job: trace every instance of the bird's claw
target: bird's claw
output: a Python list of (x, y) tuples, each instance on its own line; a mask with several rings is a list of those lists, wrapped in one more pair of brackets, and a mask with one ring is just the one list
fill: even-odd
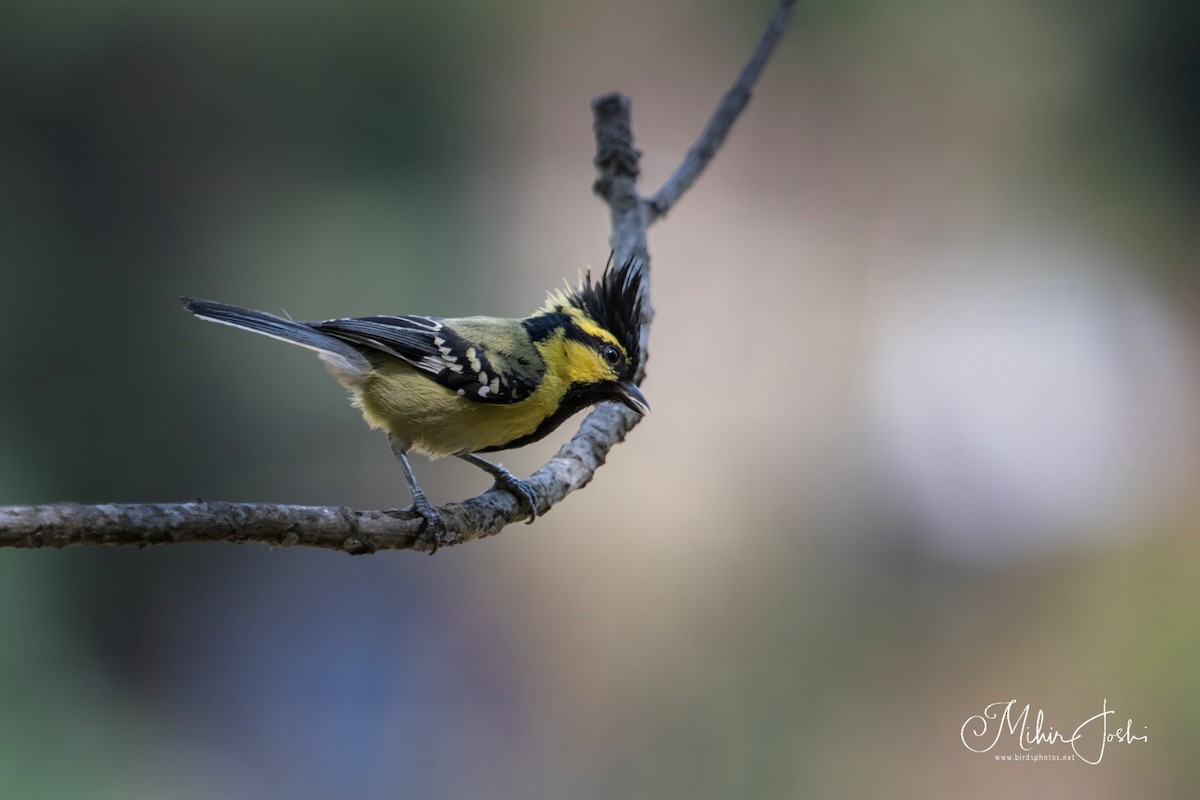
[(510, 473), (504, 475), (496, 475), (494, 487), (509, 491), (516, 496), (520, 505), (524, 506), (528, 512), (526, 523), (531, 525), (538, 515), (537, 496), (530, 483), (517, 478)]
[(440, 515), (432, 504), (423, 495), (413, 499), (413, 503), (401, 510), (406, 513), (415, 513), (423, 519), (418, 537), (432, 543), (429, 555), (434, 554), (445, 540), (446, 529)]

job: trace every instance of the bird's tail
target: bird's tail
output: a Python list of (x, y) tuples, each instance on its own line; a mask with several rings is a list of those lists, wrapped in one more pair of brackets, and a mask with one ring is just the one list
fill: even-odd
[(338, 377), (358, 377), (371, 370), (371, 365), (361, 352), (345, 341), (318, 331), (303, 322), (298, 322), (262, 312), (221, 303), (184, 297), (180, 299), (186, 309), (201, 319), (222, 324), (257, 333), (313, 350), (319, 353), (329, 369)]

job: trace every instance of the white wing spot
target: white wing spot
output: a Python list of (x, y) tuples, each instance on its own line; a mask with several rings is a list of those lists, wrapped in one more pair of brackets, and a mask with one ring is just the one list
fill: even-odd
[(464, 367), (460, 364), (455, 363), (448, 366), (449, 369), (456, 373), (461, 373)]
[(433, 341), (434, 345), (440, 349), (442, 349), (442, 347), (445, 343), (445, 340), (440, 337), (434, 337)]
[(489, 384), (489, 377), (486, 372), (480, 371), (478, 374), (478, 379), (481, 384), (485, 385)]
[(476, 360), (476, 351), (474, 347), (469, 347), (466, 351), (465, 355), (468, 360), (472, 361)]
[(465, 394), (465, 390), (461, 388), (457, 390), (457, 394), (460, 396), (464, 396)]
[(494, 394), (498, 393), (500, 389), (500, 378), (494, 378), (490, 383), (489, 387), (491, 392)]

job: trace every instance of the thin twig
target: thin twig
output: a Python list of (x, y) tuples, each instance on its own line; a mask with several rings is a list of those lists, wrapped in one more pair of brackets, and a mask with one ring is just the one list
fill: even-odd
[(691, 186), (708, 165), (724, 142), (735, 121), (749, 101), (753, 87), (789, 24), (796, 0), (780, 0), (779, 5), (756, 49), (733, 85), (723, 97), (701, 135), (689, 150), (683, 162), (658, 192), (649, 199), (648, 206), (651, 223), (665, 215)]
[[(144, 547), (161, 544), (189, 542), (261, 543), (273, 546), (312, 546), (357, 554), (403, 549), (430, 551), (433, 543), (420, 537), (422, 519), (410, 513), (390, 510), (364, 511), (343, 508), (196, 501), (172, 504), (84, 505), (66, 503), (37, 506), (0, 507), (0, 547), (33, 548), (84, 545)], [(597, 178), (593, 190), (609, 204), (612, 217), (610, 243), (618, 264), (635, 255), (642, 268), (643, 305), (640, 382), (645, 373), (648, 331), (653, 314), (649, 299), (649, 263), (645, 229), (669, 210), (695, 181), (721, 145), (788, 22), (794, 0), (783, 0), (752, 58), (675, 174), (651, 200), (644, 199), (636, 190), (639, 154), (633, 145), (629, 97), (615, 93), (593, 99)], [(587, 484), (613, 448), (641, 418), (617, 403), (605, 402), (590, 412), (570, 441), (529, 479), (539, 502), (539, 514), (544, 514), (571, 492)], [(513, 494), (491, 489), (467, 501), (438, 508), (447, 531), (442, 546), (459, 544), (495, 534), (527, 515)]]

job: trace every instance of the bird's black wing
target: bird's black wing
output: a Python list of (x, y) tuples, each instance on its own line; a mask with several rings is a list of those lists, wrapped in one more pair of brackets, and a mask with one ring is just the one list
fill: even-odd
[[(537, 388), (544, 367), (534, 353), (518, 356), (495, 344), (486, 346), (464, 335), (448, 321), (424, 316), (378, 316), (374, 317), (333, 319), (309, 324), (314, 329), (354, 344), (365, 350), (375, 350), (398, 358), (442, 385), (473, 401), (497, 404), (508, 404), (524, 400)], [(529, 356), (538, 359), (536, 365)]]

